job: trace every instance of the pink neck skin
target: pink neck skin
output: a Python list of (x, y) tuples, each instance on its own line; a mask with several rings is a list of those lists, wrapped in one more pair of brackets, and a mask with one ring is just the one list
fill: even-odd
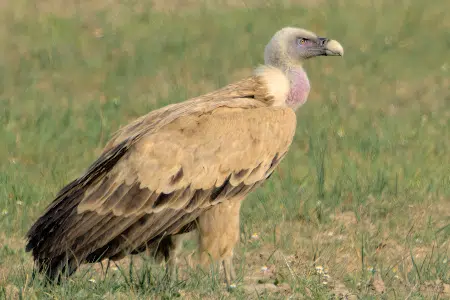
[(287, 75), (290, 81), (290, 89), (286, 103), (290, 107), (295, 110), (305, 103), (309, 94), (310, 88), (309, 80), (306, 73), (301, 66), (300, 66), (287, 70)]

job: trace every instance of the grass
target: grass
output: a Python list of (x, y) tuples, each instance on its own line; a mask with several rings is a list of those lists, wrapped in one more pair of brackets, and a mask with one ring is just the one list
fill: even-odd
[[(361, 299), (439, 299), (450, 297), (449, 227), (450, 205), (450, 117), (449, 4), (447, 0), (425, 1), (298, 1), (270, 2), (208, 1), (201, 5), (186, 1), (183, 7), (178, 1), (97, 1), (90, 5), (71, 0), (63, 5), (55, 0), (36, 2), (19, 0), (1, 4), (0, 54), (0, 298), (13, 299), (63, 298), (78, 299), (182, 298), (187, 299), (259, 298), (326, 299), (339, 294)], [(340, 41), (347, 52), (342, 59), (321, 58), (305, 64), (313, 87), (308, 101), (299, 111), (297, 134), (290, 152), (269, 182), (246, 200), (242, 210), (241, 241), (235, 258), (241, 281), (232, 295), (225, 290), (219, 274), (205, 274), (184, 266), (180, 282), (167, 287), (161, 268), (142, 258), (127, 259), (104, 274), (99, 265), (87, 266), (61, 286), (45, 287), (39, 277), (31, 280), (32, 259), (24, 250), (24, 235), (61, 187), (80, 174), (97, 156), (112, 133), (122, 125), (153, 109), (207, 92), (250, 74), (253, 68), (262, 62), (262, 49), (274, 32), (286, 25), (301, 26)]]

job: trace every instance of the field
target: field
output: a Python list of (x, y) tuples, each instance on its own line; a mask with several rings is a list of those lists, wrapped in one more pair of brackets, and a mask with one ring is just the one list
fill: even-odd
[[(450, 2), (446, 0), (423, 1), (315, 0), (269, 1), (244, 0), (190, 1), (101, 0), (95, 1), (17, 0), (0, 3), (0, 299), (282, 299), (449, 299), (450, 292)], [(288, 155), (268, 182), (247, 199), (241, 212), (241, 240), (235, 257), (240, 282), (232, 293), (225, 289), (221, 273), (202, 273), (188, 264), (195, 245), (187, 242), (179, 281), (169, 286), (163, 278), (163, 266), (156, 266), (144, 256), (124, 260), (104, 273), (106, 264), (85, 266), (68, 281), (56, 286), (45, 286), (39, 276), (32, 280), (32, 258), (24, 249), (26, 231), (41, 214), (60, 188), (81, 174), (99, 154), (113, 132), (135, 118), (153, 109), (208, 92), (251, 74), (252, 69), (263, 62), (263, 48), (273, 34), (283, 26), (299, 26), (340, 41), (346, 50), (344, 58), (317, 58), (304, 64), (313, 87), (308, 102), (299, 110), (296, 137)]]

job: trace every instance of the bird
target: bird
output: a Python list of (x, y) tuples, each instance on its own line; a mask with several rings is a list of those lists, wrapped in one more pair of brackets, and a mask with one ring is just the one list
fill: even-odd
[(146, 251), (165, 260), (168, 272), (172, 275), (177, 267), (182, 240), (191, 233), (197, 233), (199, 265), (204, 266), (213, 263), (223, 264), (225, 284), (230, 288), (236, 278), (233, 262), (233, 252), (239, 240), (240, 208), (244, 198), (268, 179), (288, 152), (296, 132), (296, 112), (307, 100), (311, 85), (302, 64), (309, 59), (320, 56), (343, 56), (344, 50), (338, 41), (320, 36), (306, 29), (295, 27), (283, 27), (273, 35), (264, 49), (264, 64), (255, 67), (251, 75), (209, 93), (151, 111), (119, 129), (114, 133), (97, 159), (77, 178), (63, 187), (27, 232), (25, 250), (32, 253), (35, 269), (52, 281), (60, 281), (63, 275), (70, 276), (84, 263), (94, 263), (107, 259), (113, 261)]

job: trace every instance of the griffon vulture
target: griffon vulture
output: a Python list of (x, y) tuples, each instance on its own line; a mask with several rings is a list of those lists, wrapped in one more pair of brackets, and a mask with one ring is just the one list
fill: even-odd
[(239, 211), (242, 200), (268, 178), (286, 154), (293, 139), (296, 127), (295, 110), (307, 100), (310, 87), (308, 78), (302, 66), (304, 60), (317, 56), (343, 56), (343, 48), (337, 41), (323, 38), (305, 29), (286, 27), (275, 34), (265, 48), (264, 56), (265, 64), (255, 69), (253, 75), (215, 91), (192, 99), (155, 110), (139, 118), (116, 132), (98, 159), (79, 177), (64, 187), (28, 232), (26, 250), (32, 252), (36, 268), (53, 281), (63, 273), (71, 275), (81, 263), (97, 262), (106, 258), (114, 260), (152, 248), (167, 260), (169, 269), (174, 269), (179, 242), (177, 237), (196, 229), (199, 237), (200, 264), (206, 264), (210, 258), (223, 264), (226, 281), (229, 287), (235, 275), (232, 264), (233, 249), (239, 238)]

